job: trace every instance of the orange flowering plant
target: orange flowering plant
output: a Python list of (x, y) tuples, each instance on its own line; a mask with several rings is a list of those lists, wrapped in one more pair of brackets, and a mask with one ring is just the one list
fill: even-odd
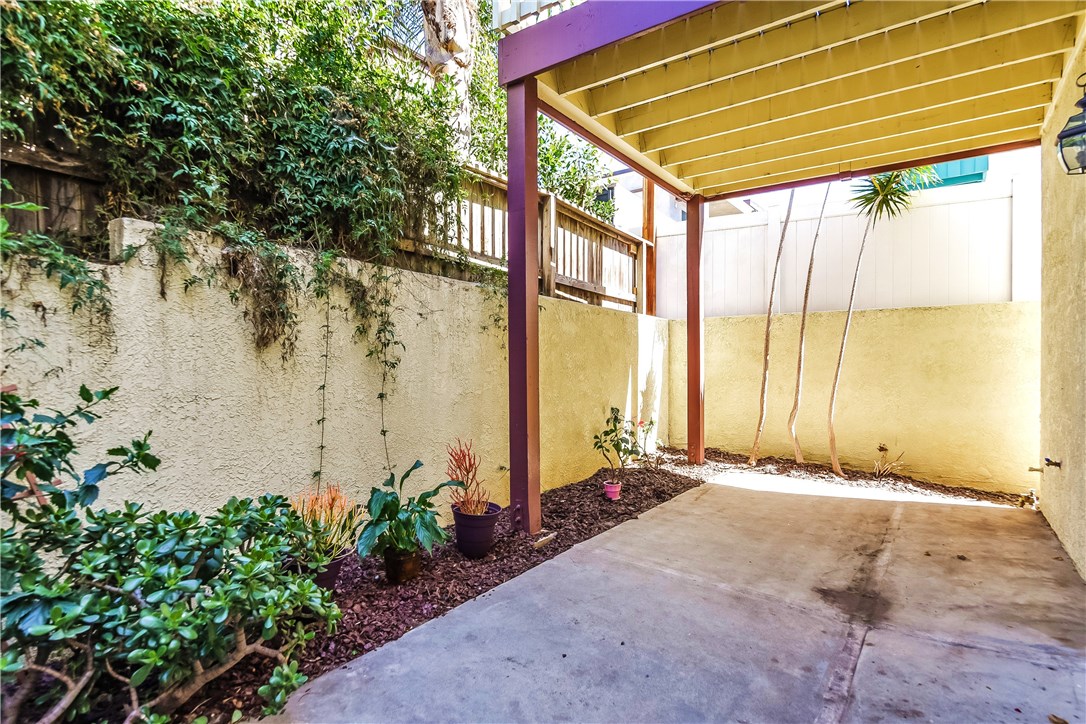
[(352, 548), (357, 541), (359, 529), (362, 523), (362, 508), (354, 501), (345, 495), (339, 485), (332, 483), (326, 483), (307, 487), (304, 491), (291, 499), (291, 505), (307, 525), (313, 531), (312, 538), (315, 552), (321, 557), (326, 557), (330, 560), (337, 558)]

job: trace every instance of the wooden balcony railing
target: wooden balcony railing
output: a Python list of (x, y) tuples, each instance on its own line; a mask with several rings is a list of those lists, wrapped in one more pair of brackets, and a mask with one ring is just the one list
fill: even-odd
[[(611, 308), (644, 312), (645, 251), (650, 242), (616, 228), (553, 195), (540, 192), (539, 232), (540, 292), (545, 295), (565, 298)], [(506, 181), (502, 178), (473, 168), (467, 186), (455, 239), (452, 243), (473, 259), (488, 264), (504, 266), (508, 255), (508, 210)]]

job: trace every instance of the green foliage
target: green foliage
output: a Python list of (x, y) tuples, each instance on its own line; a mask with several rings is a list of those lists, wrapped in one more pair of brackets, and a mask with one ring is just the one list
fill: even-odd
[(605, 422), (606, 428), (593, 437), (594, 449), (601, 453), (609, 465), (611, 482), (620, 484), (627, 465), (632, 459), (643, 454), (643, 449), (638, 440), (638, 426), (631, 421), (623, 419), (619, 409), (613, 406)]
[[(85, 307), (100, 317), (108, 317), (111, 311), (111, 304), (108, 287), (101, 274), (92, 270), (86, 261), (68, 252), (55, 240), (37, 233), (11, 233), (8, 218), (0, 215), (0, 263), (7, 266), (22, 258), (29, 268), (41, 268), (49, 279), (55, 277), (60, 288), (69, 291), (73, 313)], [(19, 210), (36, 211), (43, 209), (38, 204), (25, 203), (0, 203), (0, 213)], [(11, 187), (4, 179), (5, 188)]]
[(273, 243), (336, 251), (365, 260), (386, 260), (406, 228), (422, 224), (437, 237), (446, 234), (461, 190), (461, 174), (450, 119), (458, 101), (447, 81), (431, 82), (413, 65), (387, 50), (383, 36), (396, 0), (303, 0), (287, 3), (240, 0), (193, 2), (186, 0), (56, 0), (3, 4), (0, 68), (5, 81), (0, 118), (4, 138), (64, 134), (80, 151), (101, 161), (107, 178), (104, 214), (150, 217), (166, 225), (151, 241), (164, 263), (187, 261), (183, 238), (189, 230), (215, 231), (249, 263), (248, 273), (238, 277), (238, 296), (249, 295), (248, 312), (260, 347), (278, 338), (289, 355), (295, 323), (290, 307), (299, 284), (293, 269), (272, 249)]
[[(610, 173), (599, 150), (594, 146), (567, 133), (548, 117), (539, 116), (538, 154), (539, 185), (546, 190), (608, 222), (614, 221), (614, 206), (612, 201), (599, 201), (596, 197)], [(505, 90), (497, 82), (497, 44), (500, 34), (489, 29), (492, 7), (488, 0), (479, 2), (480, 31), (473, 55), (473, 67), (469, 90), (471, 122), (470, 150), (472, 158), (486, 170), (503, 175), (507, 173), (507, 110)]]
[[(93, 391), (82, 385), (79, 392), (81, 402), (69, 413), (54, 409), (41, 411), (41, 404), (35, 399), (24, 399), (12, 388), (5, 388), (0, 395), (2, 402), (2, 417), (0, 421), (0, 468), (2, 472), (0, 483), (0, 501), (6, 513), (17, 514), (16, 501), (35, 495), (41, 500), (47, 497), (53, 505), (62, 508), (90, 505), (98, 498), (99, 484), (106, 478), (125, 470), (139, 472), (156, 470), (160, 460), (150, 453), (149, 432), (140, 439), (132, 440), (131, 447), (121, 446), (109, 449), (108, 454), (116, 460), (96, 464), (79, 474), (71, 461), (78, 448), (70, 433), (81, 423), (90, 424), (100, 418), (96, 408), (111, 397), (117, 388)], [(63, 488), (66, 477), (75, 487)]]
[[(0, 532), (0, 555), (5, 563), (0, 576), (0, 639), (0, 675), (7, 686), (4, 715), (16, 721), (20, 708), (32, 695), (56, 717), (87, 712), (99, 697), (123, 690), (129, 714), (170, 712), (242, 658), (254, 653), (276, 659), (281, 664), (262, 692), (273, 712), (304, 679), (289, 656), (312, 637), (315, 624), (332, 625), (341, 614), (308, 574), (291, 572), (290, 561), (308, 560), (312, 569), (326, 562), (312, 547), (314, 532), (280, 496), (265, 496), (258, 501), (233, 499), (206, 520), (191, 511), (149, 513), (133, 502), (116, 511), (91, 509), (100, 481), (123, 470), (153, 470), (160, 464), (147, 445), (148, 436), (108, 452), (119, 459), (76, 473), (72, 459), (77, 451), (70, 433), (77, 423), (98, 420), (97, 405), (109, 399), (116, 388), (94, 392), (83, 386), (80, 403), (72, 413), (30, 414), (40, 406), (33, 400), (23, 400), (10, 389), (3, 393), (3, 503), (11, 524)], [(60, 488), (64, 476), (74, 479), (73, 488)]]
[(464, 487), (464, 483), (457, 481), (444, 482), (416, 497), (403, 497), (403, 486), (411, 474), (422, 466), (421, 461), (416, 461), (398, 480), (391, 471), (382, 488), (372, 487), (367, 507), (370, 517), (359, 536), (357, 547), (359, 555), (364, 557), (372, 553), (381, 554), (389, 548), (404, 552), (415, 552), (421, 546), (429, 552), (436, 545), (446, 541), (449, 535), (439, 524), (433, 500), (445, 487)]
[(854, 184), (852, 201), (855, 207), (873, 223), (884, 217), (896, 217), (909, 208), (914, 193), (937, 182), (939, 178), (934, 167), (929, 165), (900, 171), (893, 171), (874, 175), (865, 178)]

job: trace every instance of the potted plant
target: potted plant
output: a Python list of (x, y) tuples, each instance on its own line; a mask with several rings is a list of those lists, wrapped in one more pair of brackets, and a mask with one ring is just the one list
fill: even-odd
[(463, 483), (463, 487), (452, 489), (452, 501), (456, 546), (467, 558), (483, 558), (494, 544), (494, 532), (501, 506), (489, 500), (487, 492), (478, 477), (479, 460), (472, 450), (471, 440), (466, 445), (458, 438), (455, 445), (446, 445), (448, 454), (447, 473), (449, 479)]
[(449, 536), (439, 524), (433, 500), (444, 487), (463, 488), (463, 482), (449, 480), (415, 497), (403, 497), (403, 488), (408, 477), (423, 464), (417, 460), (398, 480), (392, 472), (381, 488), (372, 488), (367, 507), (370, 517), (363, 527), (357, 543), (358, 555), (365, 557), (372, 553), (384, 556), (387, 581), (398, 584), (414, 578), (419, 572), (419, 547), (431, 552), (434, 545), (445, 542)]
[(310, 529), (311, 557), (301, 562), (312, 568), (324, 567), (314, 577), (315, 584), (333, 591), (342, 566), (357, 541), (359, 528), (362, 522), (362, 513), (358, 504), (348, 498), (337, 484), (322, 484), (318, 482), (315, 487), (311, 487), (291, 499), (291, 505)]
[(642, 454), (633, 423), (623, 418), (618, 408), (612, 407), (606, 422), (607, 426), (602, 432), (594, 436), (594, 448), (601, 452), (608, 464), (610, 471), (608, 480), (603, 484), (606, 497), (612, 500), (619, 500), (621, 493), (622, 478), (628, 462), (634, 457)]

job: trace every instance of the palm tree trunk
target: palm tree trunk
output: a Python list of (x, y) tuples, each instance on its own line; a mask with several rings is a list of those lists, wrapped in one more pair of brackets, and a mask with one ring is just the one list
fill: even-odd
[(829, 402), (828, 421), (829, 441), (831, 464), (834, 472), (839, 476), (844, 477), (843, 471), (840, 465), (837, 452), (834, 424), (836, 401), (847, 341), (853, 311), (856, 292), (863, 254), (867, 239), (874, 223), (873, 219), (869, 218), (865, 228), (858, 254), (841, 343)]
[(793, 444), (795, 460), (798, 464), (805, 462), (796, 432), (796, 422), (801, 403), (802, 389), (802, 380), (805, 357), (805, 342), (806, 324), (816, 251), (818, 241), (830, 190), (831, 184), (827, 183), (824, 198), (813, 239), (806, 279), (800, 329), (795, 393), (793, 405), (788, 422), (788, 429), (790, 438)]
[(793, 187), (790, 193), (786, 214), (781, 230), (780, 238), (776, 255), (768, 298), (766, 321), (764, 335), (763, 366), (760, 395), (760, 409), (755, 438), (748, 464), (752, 466), (757, 463), (761, 437), (765, 424), (769, 370), (770, 336), (774, 296), (781, 257), (792, 210), (795, 191)]

